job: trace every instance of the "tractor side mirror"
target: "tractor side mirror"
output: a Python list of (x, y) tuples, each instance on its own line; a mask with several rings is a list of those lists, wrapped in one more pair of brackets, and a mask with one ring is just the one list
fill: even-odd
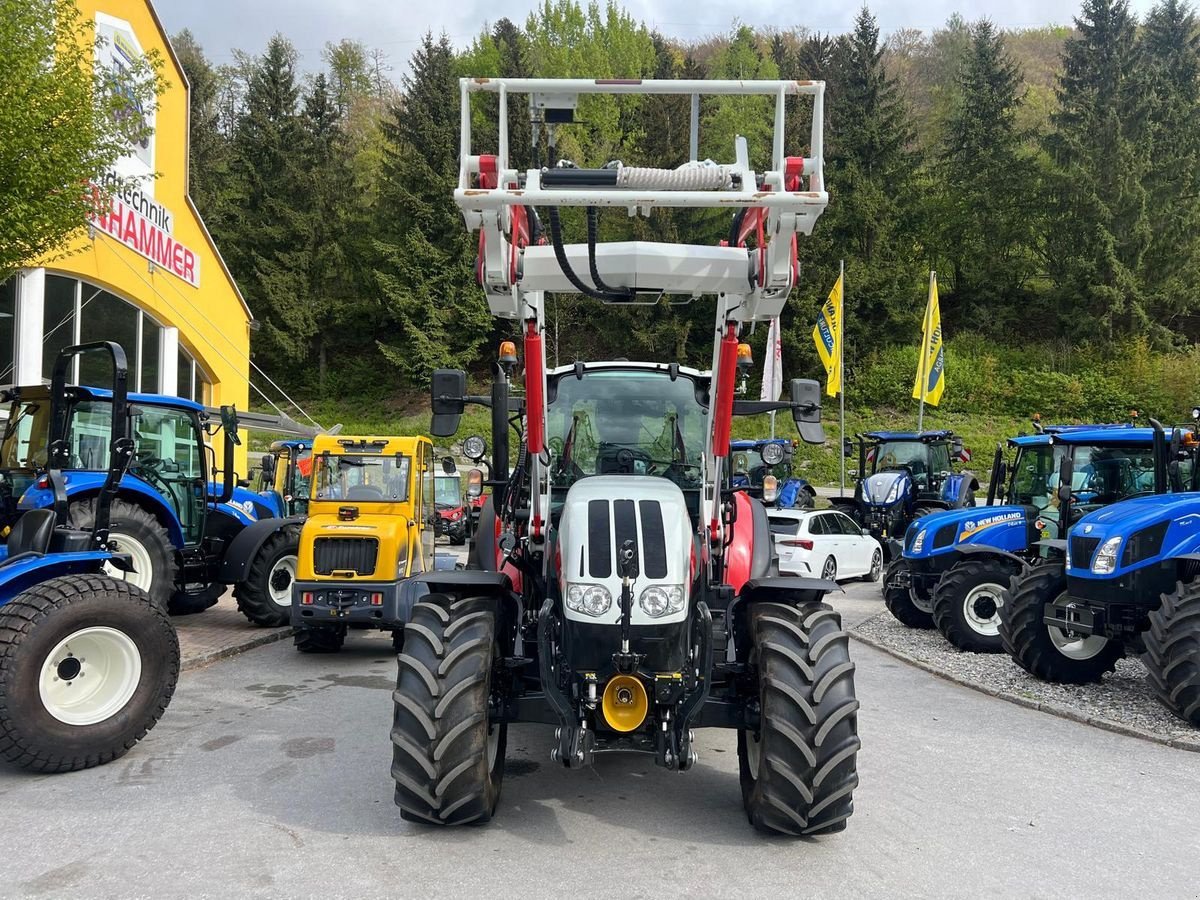
[(1009, 468), (1007, 462), (1002, 461), (999, 465), (997, 472), (997, 479), (1002, 487), (1007, 482), (1009, 473)]
[(454, 459), (450, 456), (444, 456), (441, 461), (443, 472), (448, 475), (453, 475), (457, 471)]
[(466, 372), (462, 370), (440, 369), (434, 371), (431, 383), (431, 406), (432, 412), (431, 433), (437, 437), (449, 437), (457, 432), (462, 414), (465, 408), (465, 399), (467, 384)]
[(241, 442), (238, 430), (238, 419), (235, 406), (230, 405), (220, 407), (221, 424), (231, 444), (235, 446), (240, 446)]
[(962, 438), (956, 438), (952, 441), (951, 450), (952, 459), (961, 459), (964, 449), (964, 443)]
[(819, 444), (824, 442), (825, 436), (820, 417), (821, 409), (821, 390), (818, 381), (810, 379), (792, 379), (790, 387), (790, 400), (792, 404), (792, 415), (802, 440), (810, 444)]
[(842, 451), (843, 457), (847, 459), (853, 458), (854, 454), (854, 445), (850, 438), (843, 438)]
[(1069, 456), (1063, 458), (1060, 467), (1059, 475), (1058, 498), (1061, 506), (1069, 503), (1071, 497), (1073, 480), (1073, 461)]
[(266, 480), (270, 480), (274, 475), (276, 459), (273, 454), (264, 454), (260, 460), (260, 470), (262, 477)]

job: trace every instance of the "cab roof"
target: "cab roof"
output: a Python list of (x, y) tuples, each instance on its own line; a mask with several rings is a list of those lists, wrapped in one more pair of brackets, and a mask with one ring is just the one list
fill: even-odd
[[(204, 406), (185, 398), (168, 395), (128, 392), (127, 401), (133, 404), (164, 407), (187, 410), (202, 413), (206, 411)], [(89, 400), (112, 400), (112, 390), (100, 387), (68, 385), (67, 390), (78, 398)], [(22, 399), (50, 399), (50, 385), (20, 386), (12, 391)]]
[(271, 443), (270, 448), (272, 451), (285, 449), (294, 450), (311, 450), (313, 445), (313, 440), (310, 438), (279, 440)]
[(731, 441), (730, 445), (732, 450), (747, 450), (756, 449), (771, 444), (778, 444), (787, 446), (791, 446), (792, 440), (785, 438), (768, 438), (766, 439), (744, 439)]
[(875, 441), (895, 441), (928, 442), (951, 439), (955, 435), (949, 430), (940, 430), (936, 431), (909, 432), (895, 431), (878, 431), (866, 433), (862, 436)]
[(1044, 446), (1051, 443), (1070, 444), (1104, 444), (1150, 446), (1153, 442), (1153, 428), (1141, 427), (1130, 424), (1085, 424), (1083, 425), (1062, 425), (1046, 426), (1041, 433), (1017, 436), (1009, 439), (1007, 444), (1014, 447)]
[(340, 434), (336, 435), (318, 435), (312, 441), (312, 448), (314, 455), (328, 452), (332, 455), (355, 454), (388, 454), (399, 453), (414, 454), (418, 446), (423, 443), (432, 447), (430, 438), (423, 436), (397, 436), (351, 435)]

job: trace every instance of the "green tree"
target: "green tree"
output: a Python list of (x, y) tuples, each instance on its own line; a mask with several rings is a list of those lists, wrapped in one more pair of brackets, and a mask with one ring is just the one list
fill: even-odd
[(477, 286), (473, 271), (477, 236), (467, 232), (453, 197), (458, 171), (459, 94), (453, 52), (445, 35), (437, 42), (427, 33), (411, 59), (411, 73), (404, 78), (404, 102), (390, 108), (384, 129), (389, 142), (378, 209), (375, 277), (390, 325), (376, 341), (380, 352), (409, 384), (423, 384), (434, 367), (472, 365), (493, 327), (481, 289)]
[(172, 45), (189, 84), (189, 191), (198, 208), (211, 227), (220, 228), (230, 210), (228, 188), (229, 182), (230, 148), (228, 139), (221, 129), (220, 120), (221, 113), (220, 102), (221, 78), (206, 57), (202, 48), (190, 31), (186, 29), (173, 36)]
[(938, 189), (934, 207), (935, 255), (949, 264), (946, 281), (954, 287), (953, 322), (983, 322), (996, 334), (1018, 325), (1026, 312), (1022, 287), (1033, 270), (1034, 211), (1029, 192), (1014, 189), (1013, 179), (1030, 170), (1032, 161), (1023, 150), (1023, 137), (1014, 124), (1021, 99), (1021, 71), (1005, 48), (1003, 35), (986, 19), (971, 28), (970, 44), (958, 72), (958, 97), (948, 116), (939, 162), (936, 166)]
[(1073, 36), (1065, 43), (1058, 92), (1059, 108), (1051, 118), (1055, 129), (1045, 140), (1054, 167), (1048, 180), (1050, 211), (1044, 238), (1049, 273), (1056, 285), (1062, 327), (1074, 338), (1110, 339), (1114, 334), (1144, 329), (1147, 321), (1140, 271), (1149, 236), (1146, 189), (1143, 180), (1147, 169), (1145, 147), (1147, 128), (1144, 82), (1138, 75), (1139, 57), (1135, 40), (1135, 23), (1124, 0), (1085, 0)]
[(383, 86), (378, 81), (380, 74), (377, 62), (375, 73), (376, 82), (373, 86), (372, 63), (365, 45), (361, 42), (344, 39), (336, 43), (329, 42), (324, 46), (323, 57), (329, 69), (328, 88), (339, 116), (345, 117), (356, 98), (369, 94), (372, 90), (381, 91)]
[(154, 106), (161, 85), (159, 57), (149, 55), (120, 73), (93, 65), (93, 51), (101, 47), (90, 20), (85, 20), (71, 0), (0, 0), (0, 55), (4, 70), (0, 85), (0, 281), (21, 264), (63, 252), (104, 196), (97, 197), (88, 185), (95, 185), (148, 129), (141, 111)]
[(1193, 9), (1179, 0), (1164, 0), (1148, 14), (1141, 36), (1143, 67), (1149, 82), (1149, 163), (1145, 181), (1150, 242), (1144, 259), (1145, 304), (1152, 328), (1156, 333), (1173, 325), (1175, 317), (1196, 312), (1200, 288), (1200, 31)]

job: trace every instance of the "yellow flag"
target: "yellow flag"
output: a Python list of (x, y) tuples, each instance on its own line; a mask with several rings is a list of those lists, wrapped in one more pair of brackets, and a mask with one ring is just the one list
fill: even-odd
[(841, 390), (841, 377), (840, 366), (843, 330), (842, 315), (843, 283), (840, 275), (822, 308), (812, 334), (816, 349), (827, 374), (827, 395), (836, 396)]
[(932, 274), (928, 302), (923, 325), (922, 341), (917, 373), (912, 396), (936, 408), (944, 391), (944, 352), (936, 276)]

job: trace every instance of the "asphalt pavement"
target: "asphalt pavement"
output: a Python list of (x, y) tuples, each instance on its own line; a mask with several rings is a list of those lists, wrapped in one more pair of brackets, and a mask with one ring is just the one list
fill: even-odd
[[(499, 817), (489, 826), (437, 831), (402, 822), (392, 801), (389, 737), (395, 664), (387, 639), (358, 634), (338, 656), (302, 656), (284, 641), (185, 674), (172, 705), (157, 728), (126, 757), (106, 767), (47, 777), (0, 767), (0, 812), (6, 833), (0, 896), (152, 897), (520, 897), (829, 896), (1200, 897), (1200, 768), (1195, 754), (1089, 728), (957, 687), (855, 642), (862, 742), (855, 813), (843, 834), (808, 840), (763, 837), (749, 828), (741, 806), (733, 732), (701, 730), (699, 764), (687, 774), (669, 774), (638, 754), (601, 756), (594, 770), (565, 771), (550, 762), (551, 729), (538, 726), (513, 726)], [(852, 621), (878, 609), (878, 587), (854, 584), (838, 602)]]

